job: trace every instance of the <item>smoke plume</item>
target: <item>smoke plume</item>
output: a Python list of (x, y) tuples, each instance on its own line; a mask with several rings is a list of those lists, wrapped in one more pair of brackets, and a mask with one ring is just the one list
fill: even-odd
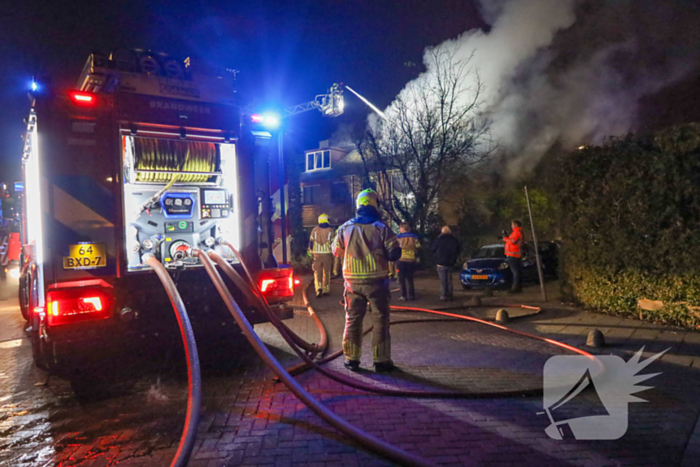
[[(608, 135), (619, 135), (636, 130), (640, 119), (640, 100), (687, 77), (698, 68), (700, 33), (700, 9), (694, 1), (659, 2), (655, 0), (481, 0), (481, 13), (491, 27), (489, 31), (468, 31), (437, 46), (454, 54), (455, 60), (470, 60), (484, 87), (481, 110), (483, 117), (492, 120), (492, 136), (509, 160), (509, 176), (531, 167), (556, 144), (567, 150), (582, 144), (596, 144)], [(418, 83), (429, 81), (434, 69), (429, 60), (424, 60), (427, 70), (403, 91)], [(386, 111), (388, 115), (392, 112), (393, 103)]]

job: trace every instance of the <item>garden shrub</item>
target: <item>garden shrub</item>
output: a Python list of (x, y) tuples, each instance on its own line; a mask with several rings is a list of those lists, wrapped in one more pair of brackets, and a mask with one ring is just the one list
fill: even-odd
[(665, 130), (652, 138), (611, 138), (602, 145), (575, 151), (562, 158), (559, 195), (565, 258), (564, 265), (566, 284), (574, 299), (592, 308), (607, 312), (640, 316), (637, 300), (643, 298), (662, 301), (666, 304), (660, 311), (641, 311), (641, 318), (687, 326), (696, 326), (700, 320), (687, 306), (678, 302), (687, 301), (691, 305), (698, 305), (700, 297), (700, 179), (700, 124), (691, 124)]
[[(578, 301), (596, 310), (607, 313), (650, 320), (650, 321), (689, 327), (697, 327), (700, 323), (700, 314), (687, 306), (700, 306), (700, 276), (696, 274), (651, 274), (636, 270), (614, 271), (610, 269), (584, 266), (573, 269), (569, 268), (567, 272), (574, 295)], [(637, 301), (643, 298), (664, 301), (663, 309), (651, 311), (638, 308)]]
[(311, 256), (305, 255), (294, 255), (291, 260), (291, 265), (293, 269), (295, 275), (307, 275), (313, 273), (312, 267), (313, 259)]

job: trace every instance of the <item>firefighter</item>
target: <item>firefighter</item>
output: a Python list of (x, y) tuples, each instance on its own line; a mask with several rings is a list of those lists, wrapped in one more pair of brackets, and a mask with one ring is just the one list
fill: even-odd
[(512, 274), (512, 287), (510, 291), (512, 293), (521, 293), (521, 259), (524, 241), (522, 231), (522, 222), (516, 219), (511, 221), (512, 232), (509, 236), (505, 236), (505, 231), (503, 239), (505, 243), (504, 251)]
[(403, 301), (415, 301), (414, 281), (413, 277), (417, 258), (417, 251), (421, 246), (417, 235), (411, 232), (410, 224), (403, 222), (400, 226), (400, 233), (397, 237), (402, 251), (401, 256), (397, 264), (399, 285), (400, 284), (401, 295), (399, 299)]
[(314, 279), (317, 298), (330, 293), (330, 284), (333, 261), (333, 256), (331, 248), (334, 234), (333, 228), (330, 226), (327, 214), (321, 214), (318, 218), (318, 225), (312, 231), (310, 236), (309, 247), (310, 252), (313, 256), (313, 263), (312, 268), (314, 272)]
[(362, 344), (363, 320), (369, 302), (373, 315), (372, 350), (375, 370), (379, 372), (390, 371), (395, 368), (391, 358), (391, 348), (389, 324), (390, 296), (388, 273), (388, 261), (398, 261), (401, 255), (401, 248), (395, 235), (380, 219), (378, 208), (378, 195), (374, 190), (369, 189), (360, 192), (357, 198), (357, 216), (339, 227), (333, 246), (334, 255), (343, 258), (343, 276), (345, 280), (345, 301), (346, 321), (343, 339), (343, 350), (345, 357), (345, 367), (353, 371), (359, 370)]
[(398, 277), (397, 265), (396, 262), (389, 262), (389, 271), (388, 276), (391, 281), (396, 280)]

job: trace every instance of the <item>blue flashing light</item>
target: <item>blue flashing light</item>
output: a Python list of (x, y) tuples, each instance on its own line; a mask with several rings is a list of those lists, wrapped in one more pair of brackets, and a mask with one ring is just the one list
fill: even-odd
[(35, 92), (37, 91), (39, 87), (36, 81), (32, 80), (31, 85), (30, 84), (31, 91)]
[(278, 115), (274, 114), (267, 114), (263, 115), (263, 125), (268, 128), (276, 128), (278, 127), (280, 123), (280, 119)]

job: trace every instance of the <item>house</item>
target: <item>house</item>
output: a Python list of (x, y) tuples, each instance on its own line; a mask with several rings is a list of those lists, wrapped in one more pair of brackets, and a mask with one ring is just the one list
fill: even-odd
[(300, 177), (300, 182), (302, 194), (302, 219), (304, 228), (309, 228), (317, 225), (318, 216), (323, 213), (328, 214), (331, 224), (340, 225), (355, 215), (354, 200), (359, 192), (363, 189), (362, 162), (358, 152), (352, 147), (332, 147), (327, 140), (321, 141), (318, 148), (306, 151), (304, 155), (305, 161), (304, 170)]
[[(413, 195), (405, 189), (405, 185), (399, 171), (373, 172), (366, 176), (361, 156), (354, 147), (332, 147), (327, 140), (319, 142), (319, 147), (304, 152), (304, 171), (299, 175), (302, 194), (302, 222), (305, 229), (311, 228), (317, 224), (318, 216), (323, 213), (328, 214), (331, 225), (340, 225), (355, 215), (354, 201), (358, 193), (366, 188), (374, 188), (382, 199), (391, 199), (392, 195), (396, 197), (412, 197)], [(462, 191), (453, 189), (441, 195), (436, 203), (436, 210), (447, 224), (452, 225), (457, 223), (459, 201), (462, 195)], [(394, 219), (401, 216), (394, 214)], [(387, 208), (386, 203), (383, 208)], [(392, 226), (397, 229), (397, 225)]]

